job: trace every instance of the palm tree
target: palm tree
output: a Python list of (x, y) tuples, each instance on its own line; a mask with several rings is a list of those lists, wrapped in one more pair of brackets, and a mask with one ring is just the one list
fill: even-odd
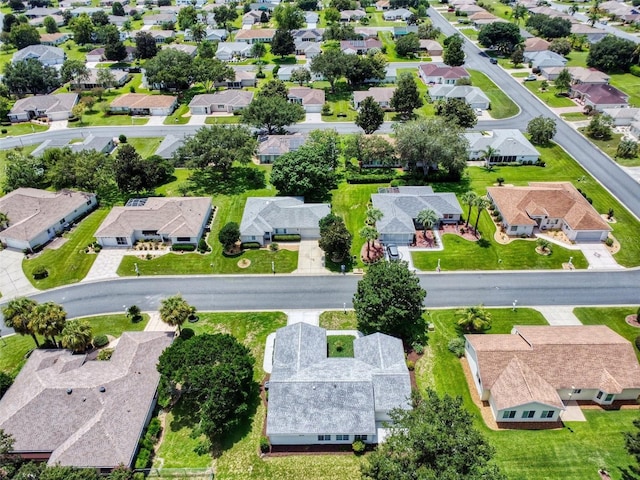
[(423, 236), (426, 240), (426, 235), (427, 229), (431, 229), (439, 220), (439, 218), (435, 211), (431, 209), (424, 209), (417, 213), (416, 221), (423, 226)]
[(485, 162), (485, 166), (487, 169), (491, 169), (491, 159), (499, 155), (499, 151), (491, 146), (489, 146), (484, 150), (482, 152), (482, 158)]
[(477, 237), (479, 219), (481, 214), (483, 210), (487, 208), (489, 204), (489, 201), (484, 197), (478, 197), (476, 200), (475, 205), (477, 209), (477, 215), (474, 228)]
[(55, 336), (61, 334), (64, 328), (66, 321), (66, 313), (62, 306), (53, 302), (46, 302), (35, 307), (34, 314), (32, 322), (32, 326), (36, 333), (42, 335), (46, 338), (50, 338), (54, 346), (58, 347)]
[(5, 325), (10, 328), (13, 328), (15, 332), (21, 335), (31, 335), (37, 347), (41, 347), (39, 343), (32, 325), (32, 321), (34, 316), (34, 311), (37, 305), (35, 301), (25, 297), (18, 297), (9, 301), (2, 309)]
[(373, 207), (370, 207), (367, 209), (365, 223), (369, 225), (375, 225), (377, 221), (381, 220), (383, 216), (383, 214), (381, 210), (377, 208)]
[(521, 20), (525, 19), (529, 12), (525, 5), (519, 4), (517, 4), (514, 8), (512, 12), (511, 16), (516, 22), (516, 24), (519, 24)]
[(162, 321), (172, 326), (177, 326), (180, 334), (181, 332), (181, 326), (191, 315), (195, 314), (196, 309), (185, 301), (180, 294), (178, 294), (162, 300), (159, 312)]
[(379, 234), (376, 228), (370, 225), (365, 225), (359, 232), (360, 237), (367, 241), (367, 251), (368, 257), (370, 254), (370, 248), (371, 242), (376, 240)]
[(474, 206), (478, 196), (475, 192), (471, 191), (466, 191), (461, 197), (462, 202), (468, 206), (468, 214), (466, 220), (466, 227), (468, 227), (471, 213), (472, 206)]
[(542, 252), (550, 252), (551, 250), (551, 244), (547, 239), (543, 238), (538, 238), (536, 242), (538, 247), (539, 247)]
[(458, 326), (462, 328), (463, 331), (468, 332), (482, 332), (491, 328), (491, 314), (481, 305), (469, 307), (455, 312), (462, 317), (457, 320)]
[(205, 36), (206, 34), (206, 27), (203, 23), (197, 22), (191, 26), (191, 32), (193, 40), (197, 43), (200, 43)]
[(74, 320), (66, 323), (62, 331), (61, 342), (63, 347), (71, 350), (74, 352), (84, 352), (89, 346), (93, 340), (93, 336), (91, 326), (89, 322), (85, 320)]

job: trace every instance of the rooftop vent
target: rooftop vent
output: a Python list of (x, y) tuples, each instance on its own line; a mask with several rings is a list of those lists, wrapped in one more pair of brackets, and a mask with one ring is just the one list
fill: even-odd
[(103, 386), (102, 385), (99, 389), (100, 392), (102, 393), (106, 392), (106, 388)]
[(69, 387), (66, 391), (66, 392), (68, 395), (72, 394), (72, 389), (70, 388)]

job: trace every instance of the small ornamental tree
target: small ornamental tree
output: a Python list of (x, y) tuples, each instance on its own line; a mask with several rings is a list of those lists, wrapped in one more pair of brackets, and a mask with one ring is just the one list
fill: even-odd
[(181, 331), (181, 326), (190, 316), (195, 314), (196, 309), (185, 301), (180, 294), (178, 294), (162, 300), (159, 312), (161, 320), (171, 326), (177, 326), (180, 333)]
[(372, 97), (368, 96), (361, 103), (355, 122), (357, 126), (363, 129), (366, 134), (371, 134), (378, 130), (384, 121), (384, 111), (376, 101)]
[(341, 218), (340, 221), (334, 222), (326, 228), (324, 230), (318, 243), (319, 246), (332, 261), (337, 263), (342, 261), (349, 255), (352, 241), (352, 235), (347, 229)]
[(238, 241), (240, 240), (240, 234), (239, 225), (235, 222), (229, 222), (221, 228), (218, 234), (218, 239), (223, 246), (225, 252), (230, 252)]
[(469, 307), (457, 311), (456, 313), (458, 317), (457, 324), (465, 333), (478, 333), (483, 332), (491, 328), (491, 313), (486, 310), (482, 304), (481, 305)]

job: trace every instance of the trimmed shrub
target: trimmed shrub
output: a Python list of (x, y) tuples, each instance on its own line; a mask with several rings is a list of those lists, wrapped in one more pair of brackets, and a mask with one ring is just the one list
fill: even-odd
[(415, 367), (415, 362), (411, 361), (412, 360), (407, 360), (406, 363), (406, 365), (409, 371), (414, 371)]
[(269, 247), (271, 251), (275, 252), (278, 251), (279, 247), (278, 243), (274, 243), (276, 242), (272, 243), (271, 243)]
[(419, 355), (422, 355), (424, 352), (424, 346), (420, 343), (415, 342), (411, 345), (414, 352), (415, 352)]
[(0, 398), (3, 398), (2, 397), (12, 384), (13, 382), (13, 378), (9, 375), (4, 372), (0, 372)]
[(406, 185), (406, 181), (401, 179), (395, 179), (390, 182), (390, 186), (393, 187), (404, 186)]
[(605, 241), (605, 243), (608, 247), (612, 247), (614, 243), (612, 238), (608, 237)]
[(300, 241), (302, 237), (298, 234), (277, 234), (272, 236), (272, 240), (274, 241), (287, 242), (287, 241), (292, 242)]
[(262, 71), (261, 71), (256, 74), (256, 78), (261, 79), (262, 79), (266, 78), (266, 74)]
[(631, 65), (630, 68), (630, 73), (635, 76), (638, 77), (640, 77), (640, 66), (636, 65)]
[(124, 134), (120, 134), (118, 138), (119, 142), (122, 143), (127, 143), (127, 138)]
[(260, 439), (260, 449), (261, 453), (268, 453), (270, 450), (270, 443), (268, 438), (264, 436), (263, 435)]
[(107, 361), (111, 358), (114, 351), (114, 349), (112, 348), (106, 348), (99, 352), (97, 356), (97, 360), (103, 361)]
[(349, 173), (346, 179), (349, 184), (364, 184), (383, 183), (387, 183), (393, 181), (395, 177), (394, 173), (386, 174), (368, 175)]
[(147, 431), (147, 436), (157, 441), (159, 439), (162, 428), (160, 420), (156, 417), (152, 418), (149, 424)]
[(40, 265), (34, 269), (33, 274), (34, 279), (38, 280), (41, 279), (48, 277), (48, 271), (45, 266)]
[(448, 343), (448, 349), (453, 353), (459, 358), (464, 357), (465, 342), (464, 338), (460, 337), (452, 338)]
[(93, 343), (96, 348), (100, 348), (103, 347), (109, 343), (108, 337), (107, 336), (103, 334), (104, 335), (98, 335), (94, 338)]
[(198, 243), (198, 251), (201, 253), (205, 253), (211, 250), (209, 246), (204, 238), (201, 238)]
[(192, 244), (173, 244), (171, 249), (174, 251), (183, 251), (190, 252), (195, 251), (196, 247)]
[(352, 449), (354, 453), (358, 455), (363, 453), (366, 449), (366, 444), (361, 440), (355, 440), (352, 444)]
[(244, 249), (260, 249), (261, 247), (260, 243), (256, 242), (246, 242), (241, 244), (241, 248)]
[(8, 130), (6, 128), (2, 128), (0, 131), (3, 135), (4, 134), (8, 133)]
[(183, 340), (187, 340), (193, 337), (195, 334), (194, 330), (190, 328), (182, 328), (179, 338)]

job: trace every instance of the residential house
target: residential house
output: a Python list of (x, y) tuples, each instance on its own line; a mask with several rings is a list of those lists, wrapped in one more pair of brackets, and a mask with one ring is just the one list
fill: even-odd
[(411, 385), (401, 340), (381, 333), (355, 338), (353, 342), (354, 354), (353, 358), (327, 358), (327, 330), (304, 323), (297, 323), (276, 330), (272, 370), (269, 382), (269, 406), (266, 424), (266, 433), (272, 445), (321, 445), (340, 444), (348, 446), (358, 439), (369, 444), (381, 443), (388, 433), (391, 409), (410, 409)]
[(217, 87), (225, 87), (229, 89), (239, 89), (249, 87), (256, 87), (257, 81), (256, 72), (248, 71), (234, 70), (234, 78), (220, 82), (216, 82), (215, 85)]
[(432, 209), (438, 217), (438, 223), (457, 223), (460, 219), (463, 212), (454, 193), (444, 192), (435, 193), (432, 188), (427, 186), (414, 187), (400, 186), (402, 187), (383, 188), (379, 189), (379, 193), (371, 195), (372, 205), (383, 213), (382, 219), (376, 222), (376, 228), (379, 233), (381, 242), (385, 244), (411, 245), (415, 242), (416, 232), (424, 227), (417, 221), (419, 212), (426, 209)]
[(311, 60), (318, 55), (322, 54), (321, 44), (316, 42), (300, 42), (295, 44), (295, 55), (304, 55), (307, 60)]
[(11, 109), (8, 115), (9, 119), (12, 123), (29, 121), (33, 119), (37, 119), (47, 121), (66, 120), (71, 117), (71, 111), (73, 107), (78, 101), (78, 95), (74, 93), (62, 93), (64, 94), (39, 95), (18, 99)]
[(62, 49), (57, 47), (45, 45), (30, 45), (20, 50), (13, 54), (12, 61), (14, 63), (27, 60), (28, 59), (35, 59), (43, 65), (46, 66), (50, 66), (61, 65), (66, 60), (66, 55)]
[(55, 7), (37, 7), (25, 10), (22, 14), (26, 16), (26, 17), (30, 19), (35, 18), (44, 18), (48, 16), (57, 15), (61, 15), (63, 11), (59, 8)]
[(170, 49), (179, 51), (188, 55), (193, 58), (197, 55), (197, 47), (193, 45), (172, 43), (162, 48), (165, 49)]
[(393, 29), (393, 35), (396, 39), (399, 37), (404, 36), (410, 33), (414, 33), (417, 34), (418, 32), (418, 25), (413, 25), (403, 24), (405, 25), (398, 26), (394, 26)]
[(257, 158), (261, 164), (270, 164), (282, 155), (298, 150), (306, 141), (307, 135), (297, 134), (291, 135), (269, 135), (265, 140), (260, 142), (258, 146)]
[(382, 44), (379, 40), (375, 39), (366, 39), (364, 40), (346, 40), (340, 41), (340, 48), (344, 53), (349, 54), (365, 55), (372, 49), (382, 49)]
[(273, 12), (280, 2), (279, 0), (275, 2), (264, 1), (260, 1), (255, 3), (250, 3), (249, 6), (250, 10), (258, 10), (268, 12)]
[(268, 20), (269, 16), (266, 11), (256, 10), (251, 10), (242, 16), (242, 26), (251, 26), (257, 23), (260, 23), (263, 12), (265, 14)]
[(476, 13), (481, 12), (485, 12), (487, 11), (483, 8), (477, 5), (473, 4), (464, 4), (457, 7), (455, 7), (456, 12), (458, 12), (464, 16), (470, 16)]
[(249, 197), (246, 202), (240, 226), (241, 242), (256, 242), (263, 246), (272, 241), (273, 235), (284, 234), (298, 234), (304, 240), (312, 240), (320, 238), (319, 220), (329, 214), (331, 209), (329, 204), (305, 204), (303, 197)]
[(192, 100), (189, 104), (189, 108), (192, 115), (207, 115), (219, 112), (233, 113), (247, 107), (253, 99), (254, 92), (242, 90), (224, 90), (210, 94), (203, 94), (194, 96)]
[(108, 15), (109, 23), (110, 23), (117, 26), (118, 27), (122, 27), (129, 19), (130, 18), (126, 16), (122, 16)]
[(490, 106), (490, 100), (482, 90), (478, 87), (463, 85), (459, 86), (447, 84), (438, 84), (433, 86), (429, 87), (429, 96), (433, 101), (442, 100), (446, 100), (450, 98), (455, 98), (464, 99), (466, 103), (475, 109), (487, 110)]
[(67, 33), (63, 33), (60, 32), (56, 33), (40, 33), (40, 41), (41, 45), (52, 46), (57, 46), (61, 44), (70, 39), (70, 35)]
[(626, 127), (630, 126), (634, 122), (640, 121), (640, 108), (629, 107), (631, 108), (621, 108), (603, 109), (602, 113), (609, 115), (613, 121), (613, 125), (617, 127), (623, 126)]
[[(215, 42), (225, 42), (229, 35), (228, 31), (224, 29), (214, 28), (208, 25), (205, 32), (204, 40)], [(192, 41), (193, 39), (192, 32), (190, 28), (185, 31), (185, 41)]]
[(304, 29), (292, 30), (291, 33), (293, 37), (296, 44), (305, 42), (308, 43), (312, 42), (315, 43), (321, 43), (323, 40), (323, 30), (315, 28), (308, 28)]
[(340, 21), (343, 22), (359, 21), (366, 16), (366, 12), (362, 10), (344, 10), (340, 12)]
[(379, 11), (385, 11), (390, 9), (390, 1), (388, 0), (378, 0), (375, 4), (376, 10)]
[(73, 17), (77, 17), (83, 14), (90, 16), (94, 13), (101, 11), (105, 11), (104, 10), (103, 8), (87, 6), (80, 6), (70, 10), (71, 14)]
[[(165, 43), (168, 39), (175, 38), (175, 32), (172, 30), (144, 30), (144, 33), (148, 33), (154, 40), (158, 44)], [(128, 34), (131, 39), (135, 39), (136, 35), (143, 31), (142, 30), (138, 31), (133, 31)]]
[(477, 29), (481, 29), (485, 25), (497, 22), (506, 22), (506, 21), (486, 11), (477, 12), (468, 17), (473, 26)]
[(362, 39), (378, 39), (378, 29), (374, 27), (367, 27), (356, 26), (353, 31)]
[(177, 15), (174, 13), (161, 13), (159, 14), (145, 15), (143, 18), (143, 25), (160, 25), (168, 23), (177, 23)]
[[(443, 47), (437, 41), (433, 40), (425, 39), (420, 39), (420, 50), (424, 51), (430, 56), (442, 56), (443, 52)], [(436, 83), (438, 82), (433, 82)]]
[[(519, 129), (496, 129), (491, 131), (473, 132), (468, 132), (463, 134), (469, 144), (469, 160), (486, 160), (489, 164), (508, 163), (518, 163), (527, 165), (534, 164), (539, 160), (540, 154)], [(485, 156), (489, 147), (495, 152), (490, 158), (486, 159)]]
[(470, 76), (464, 67), (458, 66), (453, 67), (442, 63), (434, 62), (436, 63), (424, 63), (419, 65), (418, 69), (418, 73), (423, 82), (428, 85), (433, 84), (438, 84), (455, 85), (456, 82), (461, 79), (470, 79)]
[[(90, 68), (92, 69), (88, 69), (88, 78), (78, 79), (70, 83), (72, 89), (81, 89), (86, 90), (98, 87), (103, 87), (102, 83), (98, 79), (98, 73), (101, 69)], [(109, 70), (113, 77), (113, 87), (121, 87), (129, 80), (129, 76), (126, 71), (117, 69), (111, 69)]]
[(390, 21), (401, 20), (406, 21), (412, 17), (413, 13), (409, 10), (405, 8), (401, 8), (397, 9), (390, 9), (383, 12), (383, 17), (385, 21)]
[(372, 87), (366, 91), (354, 91), (353, 93), (354, 109), (359, 110), (361, 103), (368, 97), (372, 97), (377, 104), (382, 108), (387, 110), (391, 109), (390, 101), (395, 91), (396, 87)]
[[(28, 21), (29, 25), (36, 27), (40, 27), (44, 25), (44, 21), (46, 17), (36, 17), (38, 18), (33, 18)], [(58, 27), (60, 27), (64, 25), (64, 17), (61, 15), (50, 15), (52, 16), (48, 16), (53, 19)]]
[(385, 75), (383, 79), (375, 78), (371, 78), (365, 79), (364, 83), (370, 84), (389, 83), (396, 83), (397, 79), (397, 68), (387, 65), (385, 68)]
[(138, 241), (156, 240), (167, 243), (192, 244), (196, 245), (203, 235), (212, 213), (211, 199), (207, 197), (151, 197), (139, 199), (130, 199), (125, 206), (113, 207), (94, 235), (98, 243), (104, 247), (131, 247)]
[(606, 31), (592, 27), (586, 24), (580, 23), (573, 23), (571, 26), (571, 34), (576, 35), (584, 35), (590, 44), (596, 43), (601, 40), (609, 34)]
[(524, 52), (524, 56), (525, 62), (529, 63), (533, 69), (543, 70), (543, 68), (554, 67), (563, 67), (567, 64), (567, 59), (560, 55), (554, 52), (546, 50), (547, 51), (542, 51)]
[(244, 42), (220, 42), (215, 54), (217, 59), (224, 61), (229, 61), (235, 58), (248, 58), (251, 54), (251, 44)]
[(568, 20), (572, 22), (577, 22), (577, 20), (567, 13), (544, 5), (538, 6), (536, 1), (535, 5), (533, 2), (532, 2), (528, 9), (530, 13), (535, 14), (541, 14), (546, 15), (550, 17), (557, 18), (563, 18)]
[(253, 29), (251, 30), (240, 30), (236, 33), (235, 38), (235, 42), (244, 42), (249, 44), (262, 43), (270, 43), (275, 35), (275, 29)]
[(11, 435), (13, 440), (12, 452), (26, 459), (45, 461), (51, 466), (55, 465), (99, 469), (103, 474), (121, 465), (133, 467), (140, 439), (156, 405), (157, 391), (160, 376), (156, 368), (160, 355), (173, 341), (173, 332), (126, 332), (121, 335), (109, 361), (94, 361), (86, 354), (75, 354), (65, 349), (34, 349), (13, 383), (0, 402), (0, 429)]
[(481, 400), (488, 403), (498, 424), (542, 422), (558, 422), (568, 403), (578, 401), (610, 406), (616, 400), (636, 400), (640, 394), (640, 368), (632, 344), (627, 340), (604, 325), (580, 325), (576, 326), (514, 326), (510, 334), (481, 334), (465, 335), (465, 356), (469, 366), (470, 376)]
[(288, 101), (302, 105), (306, 113), (320, 113), (325, 102), (325, 94), (324, 90), (305, 87), (290, 87), (288, 94)]
[(3, 246), (20, 250), (34, 250), (46, 244), (71, 224), (97, 207), (95, 194), (68, 190), (54, 192), (30, 188), (18, 188), (0, 198), (0, 212), (4, 213), (9, 219), (8, 227), (0, 231), (0, 241)]
[(50, 139), (46, 140), (36, 147), (31, 154), (33, 156), (37, 158), (42, 156), (48, 148), (69, 148), (72, 152), (77, 152), (94, 150), (101, 153), (110, 154), (115, 148), (113, 137), (97, 137), (90, 133), (82, 142), (69, 143), (63, 139)]
[(607, 84), (575, 84), (571, 86), (570, 95), (584, 105), (590, 107), (594, 110), (599, 111), (606, 109), (617, 108), (624, 108), (628, 106), (628, 95), (614, 87)]
[(502, 217), (502, 223), (505, 233), (511, 236), (529, 236), (533, 234), (535, 227), (541, 231), (552, 230), (562, 230), (570, 241), (595, 242), (606, 240), (611, 228), (608, 224), (574, 186), (568, 182), (531, 182), (525, 187), (487, 187), (488, 196)]
[(165, 136), (160, 144), (154, 153), (154, 155), (160, 156), (160, 157), (165, 159), (169, 159), (173, 158), (173, 154), (179, 147), (183, 145), (184, 141), (184, 137), (179, 137), (170, 134)]
[(536, 52), (547, 51), (551, 43), (541, 38), (535, 37), (525, 39), (524, 44), (524, 52)]
[(176, 0), (176, 6), (180, 7), (184, 7), (193, 5), (197, 8), (202, 8), (206, 3), (207, 5), (207, 0)]
[(552, 81), (556, 79), (561, 72), (566, 68), (569, 72), (571, 76), (571, 84), (609, 84), (610, 77), (604, 73), (594, 68), (576, 67), (548, 67), (541, 70), (542, 75), (548, 80)]
[(132, 115), (139, 115), (162, 116), (170, 115), (175, 109), (177, 105), (177, 97), (166, 95), (152, 95), (133, 93), (128, 93), (119, 96), (113, 100), (109, 108), (110, 112), (115, 113), (126, 113)]

